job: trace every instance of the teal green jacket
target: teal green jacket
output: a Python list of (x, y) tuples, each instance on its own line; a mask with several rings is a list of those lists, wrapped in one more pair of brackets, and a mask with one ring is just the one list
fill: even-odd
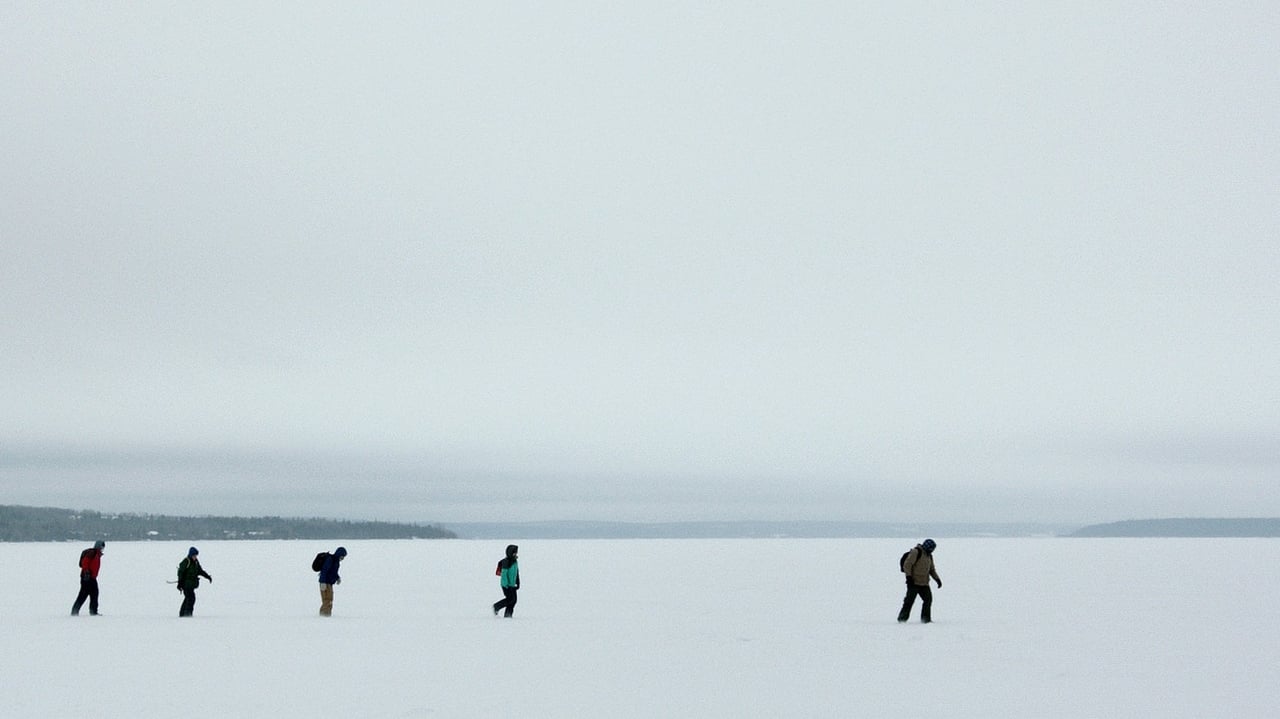
[(520, 584), (519, 576), (518, 561), (512, 561), (506, 563), (504, 560), (505, 566), (502, 567), (500, 583), (502, 588), (519, 588)]

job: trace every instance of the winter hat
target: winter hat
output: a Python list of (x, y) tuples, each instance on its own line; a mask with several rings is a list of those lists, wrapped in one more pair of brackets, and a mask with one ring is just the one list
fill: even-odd
[(518, 546), (513, 544), (507, 546), (506, 551), (506, 557), (513, 557), (517, 555), (518, 551)]
[(340, 546), (335, 550), (334, 555), (340, 557), (345, 557), (348, 553), (345, 547)]
[(105, 548), (105, 542), (102, 540), (97, 540), (94, 545), (94, 549), (101, 549)]
[(189, 548), (188, 557), (197, 556), (199, 553), (198, 549), (193, 546)]
[(922, 545), (926, 552), (932, 552), (936, 547), (936, 542), (931, 539), (925, 539)]

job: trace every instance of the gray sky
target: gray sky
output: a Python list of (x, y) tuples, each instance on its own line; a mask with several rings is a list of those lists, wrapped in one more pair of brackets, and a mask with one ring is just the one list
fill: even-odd
[(18, 3), (0, 4), (0, 485), (3, 501), (118, 510), (307, 514), (430, 520), (770, 518), (1089, 521), (1164, 515), (1280, 515), (1280, 51), (1280, 7), (1273, 3), (877, 3), (381, 3), (374, 9), (335, 3)]

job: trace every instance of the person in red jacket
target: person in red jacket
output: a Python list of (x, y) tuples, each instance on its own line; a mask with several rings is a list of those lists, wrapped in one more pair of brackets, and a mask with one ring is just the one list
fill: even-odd
[(80, 610), (86, 599), (89, 600), (89, 614), (95, 616), (99, 615), (99, 592), (97, 580), (102, 556), (105, 545), (105, 541), (97, 540), (93, 547), (82, 551), (79, 561), (80, 575), (80, 589), (71, 611), (71, 616), (78, 616)]

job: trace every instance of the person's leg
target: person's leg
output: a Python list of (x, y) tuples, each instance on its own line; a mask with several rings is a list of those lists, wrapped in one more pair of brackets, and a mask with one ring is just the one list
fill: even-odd
[(918, 592), (918, 587), (908, 581), (906, 592), (900, 612), (897, 618), (899, 622), (905, 622), (909, 619), (912, 607)]
[(927, 585), (919, 588), (918, 592), (922, 600), (921, 622), (926, 623), (931, 622), (931, 613), (932, 595), (931, 588)]
[(80, 589), (72, 608), (71, 613), (72, 616), (77, 616), (82, 606), (89, 595), (89, 589), (88, 580), (82, 577), (80, 584)]
[(508, 618), (512, 616), (514, 608), (517, 602), (517, 590), (513, 587), (503, 588), (504, 596), (503, 603), (505, 607), (504, 616)]
[(321, 606), (319, 612), (321, 616), (331, 616), (333, 599), (333, 584), (320, 584), (321, 602)]
[(89, 584), (89, 609), (91, 615), (98, 615), (99, 593), (98, 584), (95, 577), (88, 580)]
[(184, 600), (180, 608), (179, 617), (189, 617), (193, 615), (195, 600), (195, 592), (193, 588), (183, 588)]

